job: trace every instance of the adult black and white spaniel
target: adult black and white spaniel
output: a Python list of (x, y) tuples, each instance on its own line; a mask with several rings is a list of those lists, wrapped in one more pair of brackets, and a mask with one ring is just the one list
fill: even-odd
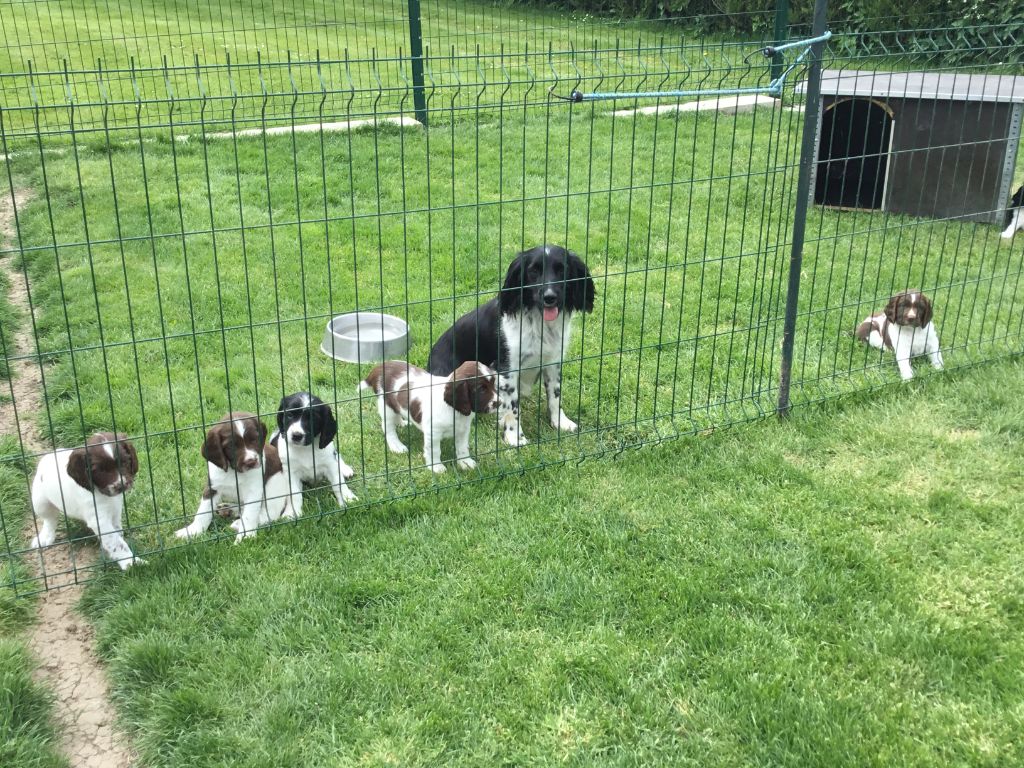
[(238, 533), (235, 543), (254, 535), (258, 527), (271, 523), (281, 517), (288, 499), (289, 485), (276, 449), (266, 441), (267, 428), (255, 414), (243, 412), (231, 412), (208, 430), (201, 452), (207, 463), (208, 480), (195, 517), (189, 525), (175, 532), (178, 538), (192, 538), (207, 530), (220, 504), (239, 505), (239, 518), (230, 526)]
[(454, 436), (457, 467), (471, 470), (477, 463), (470, 457), (469, 436), (475, 413), (492, 413), (498, 405), (495, 370), (475, 361), (465, 362), (448, 376), (434, 376), (420, 368), (401, 361), (387, 361), (374, 367), (359, 386), (359, 390), (370, 389), (377, 395), (380, 418), (388, 447), (393, 453), (407, 453), (407, 447), (400, 441), (396, 428), (412, 422), (424, 433), (424, 462), (436, 473), (445, 472), (445, 467), (441, 460), (441, 441)]
[(318, 480), (329, 484), (340, 508), (357, 498), (344, 481), (354, 476), (354, 471), (341, 457), (334, 444), (334, 439), (338, 432), (337, 423), (331, 408), (318, 397), (307, 392), (300, 392), (284, 397), (280, 402), (277, 417), (277, 428), (269, 441), (276, 447), (290, 486), (290, 498), (283, 514), (287, 517), (296, 518), (301, 517), (303, 501), (303, 483), (315, 484)]
[(943, 367), (939, 338), (932, 321), (933, 311), (931, 301), (921, 291), (906, 291), (890, 298), (883, 312), (873, 314), (860, 323), (856, 330), (857, 338), (877, 349), (887, 349), (895, 353), (901, 377), (905, 381), (912, 379), (911, 358), (926, 354), (930, 356), (932, 366), (940, 371)]
[(561, 405), (561, 365), (569, 345), (574, 313), (593, 311), (595, 286), (587, 266), (576, 254), (560, 246), (544, 245), (519, 253), (508, 268), (503, 286), (498, 296), (463, 316), (437, 340), (429, 356), (428, 371), (435, 376), (447, 376), (463, 363), (476, 360), (498, 370), (499, 376), (499, 420), (505, 441), (511, 445), (524, 445), (528, 442), (521, 432), (519, 416), (520, 399), (530, 393), (539, 375), (543, 375), (551, 424), (557, 429), (573, 432), (578, 426), (564, 414)]
[(55, 541), (57, 522), (64, 516), (84, 522), (99, 539), (102, 550), (124, 570), (143, 560), (136, 558), (123, 536), (122, 521), (125, 493), (132, 485), (139, 467), (136, 449), (124, 434), (105, 432), (92, 435), (84, 447), (59, 450), (42, 456), (38, 463), (31, 490), (31, 499), (38, 532), (29, 545), (33, 548), (47, 547)]
[(1024, 186), (1020, 186), (1012, 197), (1005, 216), (1005, 228), (1000, 236), (1005, 239), (1011, 239), (1018, 230), (1024, 230)]

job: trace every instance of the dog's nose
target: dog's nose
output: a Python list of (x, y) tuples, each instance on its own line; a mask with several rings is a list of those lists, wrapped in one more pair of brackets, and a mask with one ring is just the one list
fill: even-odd
[(301, 444), (304, 439), (304, 434), (300, 433), (293, 433), (290, 438), (293, 443), (297, 444)]
[(246, 469), (255, 469), (258, 465), (258, 459), (247, 459), (243, 461), (243, 467)]
[(558, 299), (558, 294), (553, 290), (549, 289), (543, 293), (543, 302), (545, 306), (549, 307), (556, 306)]

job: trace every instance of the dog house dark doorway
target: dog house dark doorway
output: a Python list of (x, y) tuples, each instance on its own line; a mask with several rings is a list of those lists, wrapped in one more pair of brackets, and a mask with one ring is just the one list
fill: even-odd
[(814, 197), (815, 203), (823, 206), (846, 209), (880, 209), (884, 207), (889, 156), (893, 132), (893, 114), (887, 106), (875, 99), (854, 97), (839, 100), (828, 106), (823, 113), (818, 155), (819, 167), (816, 179)]

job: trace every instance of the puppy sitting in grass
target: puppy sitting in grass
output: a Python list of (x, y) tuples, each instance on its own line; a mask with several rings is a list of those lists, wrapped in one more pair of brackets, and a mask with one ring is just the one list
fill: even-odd
[(890, 298), (883, 312), (873, 314), (860, 323), (855, 331), (858, 339), (877, 349), (886, 349), (894, 352), (901, 377), (906, 382), (914, 377), (910, 362), (913, 357), (929, 354), (933, 368), (942, 371), (943, 363), (938, 335), (932, 322), (933, 312), (931, 301), (921, 291), (906, 291)]
[(387, 361), (374, 367), (359, 385), (360, 390), (369, 389), (376, 393), (383, 429), (389, 449), (396, 453), (406, 453), (408, 449), (400, 440), (396, 428), (412, 422), (424, 433), (424, 461), (436, 473), (445, 472), (445, 467), (441, 460), (441, 440), (454, 436), (457, 467), (471, 470), (477, 463), (470, 457), (469, 435), (475, 413), (492, 413), (497, 407), (496, 371), (476, 361), (463, 362), (450, 376), (435, 376), (420, 368), (401, 361)]

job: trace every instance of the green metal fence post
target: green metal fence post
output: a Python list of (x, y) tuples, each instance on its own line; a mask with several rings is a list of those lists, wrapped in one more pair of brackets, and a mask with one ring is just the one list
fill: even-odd
[(424, 82), (422, 43), (422, 33), (419, 0), (408, 0), (411, 71), (412, 75), (414, 108), (416, 119), (423, 125), (427, 125), (427, 113)]
[[(788, 21), (789, 11), (789, 0), (777, 0), (776, 6), (773, 41), (776, 46), (785, 42), (787, 38)], [(781, 53), (776, 53), (772, 58), (772, 62), (770, 66), (770, 79), (774, 80), (780, 76), (782, 72), (784, 61)]]
[[(810, 179), (812, 164), (815, 160), (814, 149), (819, 117), (823, 42), (817, 42), (811, 48), (811, 61), (808, 79), (794, 217), (793, 233), (784, 321), (778, 414), (784, 417), (788, 414), (797, 309), (806, 221), (809, 203)], [(811, 37), (820, 36), (825, 32), (827, 0), (816, 0)]]

